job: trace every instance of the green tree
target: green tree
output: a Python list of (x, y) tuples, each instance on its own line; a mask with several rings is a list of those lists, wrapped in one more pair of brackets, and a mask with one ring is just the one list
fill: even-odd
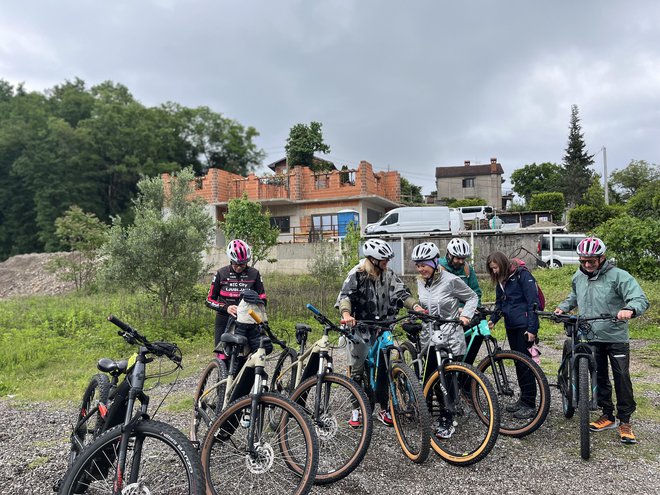
[(595, 230), (595, 234), (604, 241), (607, 247), (608, 256), (615, 258), (618, 266), (637, 276), (651, 280), (660, 280), (660, 274), (660, 237), (660, 219), (642, 219), (625, 215), (623, 215), (609, 220), (601, 225)]
[(320, 152), (325, 154), (330, 153), (330, 147), (323, 140), (322, 129), (322, 124), (318, 122), (312, 122), (308, 125), (300, 123), (295, 125), (290, 129), (290, 133), (285, 146), (287, 162), (290, 167), (299, 166), (305, 166), (310, 168), (315, 171), (321, 171), (327, 169), (327, 162), (316, 163), (314, 159), (314, 152)]
[(358, 263), (360, 258), (359, 253), (359, 249), (363, 239), (361, 235), (360, 228), (351, 221), (348, 225), (346, 235), (341, 241), (341, 250), (342, 256), (341, 269), (342, 273), (346, 273), (354, 266)]
[(660, 219), (660, 180), (655, 180), (638, 190), (636, 194), (629, 199), (626, 205), (627, 212), (632, 216), (642, 219), (648, 218), (653, 219)]
[(424, 198), (421, 193), (422, 189), (422, 186), (417, 186), (411, 183), (402, 176), (400, 180), (400, 185), (402, 202), (406, 204), (424, 204)]
[(213, 219), (206, 213), (204, 201), (191, 195), (194, 175), (190, 168), (174, 174), (166, 185), (161, 177), (141, 179), (138, 184), (139, 193), (133, 204), (134, 214), (134, 223), (124, 228), (119, 217), (114, 218), (108, 242), (104, 245), (103, 252), (108, 257), (104, 268), (107, 278), (125, 287), (142, 290), (156, 297), (160, 303), (162, 315), (166, 316), (193, 291), (196, 283), (205, 272), (202, 254), (208, 246), (214, 231)]
[(583, 197), (582, 203), (585, 205), (592, 206), (598, 208), (605, 208), (606, 206), (604, 193), (604, 189), (600, 183), (600, 176), (596, 174), (594, 177), (594, 179), (588, 189), (585, 193)]
[(650, 164), (644, 160), (632, 160), (626, 168), (612, 172), (610, 176), (609, 183), (618, 191), (620, 191), (622, 199), (627, 200), (633, 196), (641, 189), (650, 183), (660, 180), (660, 168), (655, 164)]
[(580, 122), (579, 111), (577, 105), (571, 105), (571, 113), (568, 142), (563, 160), (562, 175), (560, 189), (563, 193), (569, 205), (573, 206), (582, 203), (582, 198), (591, 184), (593, 175), (593, 171), (590, 167), (595, 163), (593, 159), (594, 155), (587, 152), (583, 134)]
[(532, 194), (529, 204), (530, 210), (535, 211), (551, 211), (554, 219), (555, 223), (561, 221), (566, 205), (563, 193), (559, 192), (549, 192), (545, 193)]
[(93, 213), (85, 213), (80, 207), (73, 205), (64, 214), (55, 221), (56, 229), (55, 233), (62, 245), (74, 253), (67, 256), (60, 256), (54, 259), (51, 268), (58, 272), (64, 281), (74, 281), (76, 289), (81, 289), (93, 279), (96, 272), (96, 261), (98, 251), (107, 240), (108, 226), (102, 222)]
[(488, 202), (484, 199), (480, 198), (471, 198), (465, 199), (455, 200), (451, 201), (448, 206), (452, 208), (458, 208), (468, 206), (486, 206)]
[(229, 201), (225, 221), (220, 223), (220, 227), (223, 231), (227, 240), (236, 239), (241, 239), (247, 242), (252, 248), (252, 256), (254, 264), (262, 260), (273, 262), (278, 260), (267, 258), (269, 250), (277, 243), (279, 232), (278, 228), (270, 226), (270, 211), (263, 212), (260, 204), (249, 200), (245, 193), (242, 198), (234, 198)]
[(515, 170), (511, 175), (511, 182), (513, 186), (513, 190), (519, 197), (523, 198), (526, 204), (529, 204), (532, 194), (538, 193), (555, 192), (560, 182), (562, 169), (559, 165), (549, 162), (545, 162), (540, 164), (532, 163)]

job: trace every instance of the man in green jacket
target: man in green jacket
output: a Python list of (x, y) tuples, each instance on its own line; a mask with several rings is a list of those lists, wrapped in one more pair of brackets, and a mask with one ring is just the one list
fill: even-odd
[[(474, 267), (469, 265), (467, 259), (471, 254), (471, 248), (468, 242), (459, 238), (452, 238), (447, 245), (447, 252), (444, 258), (440, 257), (438, 260), (441, 267), (450, 273), (459, 277), (478, 295), (478, 305), (480, 305), (482, 292), (480, 288)], [(483, 337), (476, 335), (472, 344), (465, 355), (463, 361), (469, 364), (473, 364), (483, 341)], [(466, 339), (466, 345), (470, 344), (471, 337)]]
[(578, 307), (580, 314), (591, 316), (606, 314), (615, 314), (618, 321), (605, 320), (592, 322), (593, 337), (590, 342), (596, 360), (597, 374), (597, 402), (602, 411), (602, 416), (590, 424), (591, 431), (600, 431), (617, 428), (612, 397), (612, 388), (608, 374), (608, 358), (611, 365), (617, 401), (617, 417), (619, 421), (618, 430), (622, 444), (635, 444), (636, 440), (629, 420), (636, 407), (629, 370), (630, 357), (628, 320), (643, 314), (649, 308), (649, 301), (639, 284), (629, 273), (616, 267), (612, 261), (605, 260), (606, 245), (597, 237), (588, 237), (580, 242), (577, 248), (580, 265), (572, 280), (572, 290), (569, 296), (555, 309), (555, 313), (560, 314)]

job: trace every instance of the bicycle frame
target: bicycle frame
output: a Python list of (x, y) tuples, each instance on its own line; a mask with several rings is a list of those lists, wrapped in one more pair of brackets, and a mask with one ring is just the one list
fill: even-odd
[[(302, 341), (300, 348), (300, 353), (294, 362), (282, 370), (276, 380), (278, 382), (292, 370), (296, 366), (296, 374), (293, 388), (295, 388), (306, 379), (316, 374), (320, 376), (327, 372), (332, 372), (333, 368), (331, 355), (330, 354), (332, 346), (331, 346), (328, 334), (328, 329), (326, 329), (322, 337), (316, 341), (307, 349), (305, 349), (306, 339)], [(315, 354), (318, 355), (318, 367), (316, 364)]]
[(368, 371), (369, 385), (373, 393), (377, 390), (378, 382), (378, 373), (381, 363), (381, 357), (383, 360), (387, 378), (388, 391), (394, 407), (399, 406), (396, 392), (394, 388), (394, 383), (388, 378), (391, 376), (392, 368), (391, 351), (396, 350), (401, 356), (401, 349), (395, 344), (393, 332), (388, 329), (379, 332), (375, 342), (371, 347), (365, 361), (365, 365)]
[(591, 390), (590, 407), (592, 410), (597, 408), (597, 381), (596, 377), (597, 373), (595, 357), (583, 334), (579, 330), (579, 318), (573, 323), (569, 323), (571, 326), (571, 344), (569, 353), (565, 356), (560, 365), (557, 375), (558, 379), (558, 383), (560, 383), (562, 374), (568, 366), (568, 374), (570, 382), (567, 385), (571, 387), (571, 407), (577, 407), (578, 397), (577, 389), (576, 385), (578, 380), (577, 371), (575, 364), (576, 360), (585, 358), (589, 364), (591, 379)]

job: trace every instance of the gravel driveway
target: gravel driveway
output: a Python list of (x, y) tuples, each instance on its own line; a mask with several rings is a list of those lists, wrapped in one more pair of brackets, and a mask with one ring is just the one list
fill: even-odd
[[(360, 467), (346, 479), (326, 487), (316, 487), (312, 493), (335, 494), (411, 494), (450, 493), (454, 494), (511, 493), (551, 494), (572, 492), (582, 494), (619, 495), (623, 493), (660, 494), (660, 423), (648, 421), (634, 421), (635, 430), (640, 442), (635, 446), (626, 446), (619, 443), (615, 430), (593, 435), (592, 458), (588, 461), (581, 460), (579, 454), (577, 419), (565, 420), (559, 409), (560, 400), (557, 391), (553, 386), (551, 411), (545, 424), (534, 434), (523, 439), (500, 437), (494, 449), (486, 459), (470, 467), (449, 466), (433, 453), (427, 462), (420, 466), (412, 464), (403, 456), (393, 430), (376, 422), (371, 447)], [(0, 401), (0, 494), (52, 494), (52, 483), (64, 472), (68, 450), (67, 439), (75, 404), (27, 403), (4, 397)], [(168, 421), (187, 432), (188, 414), (159, 412), (156, 419)], [(173, 398), (192, 394), (195, 378), (191, 376), (177, 384)], [(152, 391), (152, 406), (157, 404), (157, 391)]]

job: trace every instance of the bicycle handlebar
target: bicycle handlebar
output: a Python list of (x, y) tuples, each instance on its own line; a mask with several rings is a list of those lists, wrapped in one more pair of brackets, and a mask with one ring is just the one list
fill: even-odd
[(536, 310), (535, 313), (540, 317), (552, 320), (556, 323), (570, 323), (580, 321), (589, 321), (604, 320), (619, 321), (615, 315), (603, 313), (597, 316), (585, 316), (566, 313), (559, 313), (540, 311)]
[(268, 323), (263, 321), (259, 315), (253, 310), (249, 308), (248, 313), (252, 318), (266, 333), (271, 340), (273, 342), (277, 344), (284, 349), (288, 347), (287, 343), (279, 339), (274, 335), (269, 327)]
[(182, 359), (181, 352), (179, 348), (176, 344), (167, 342), (149, 342), (147, 338), (141, 335), (137, 330), (113, 315), (108, 315), (107, 320), (121, 329), (118, 334), (130, 344), (135, 345), (139, 344), (147, 349), (147, 351), (157, 356), (165, 356), (177, 365), (177, 367), (181, 367)]
[(358, 340), (353, 336), (351, 332), (342, 326), (339, 326), (334, 323), (317, 309), (312, 305), (308, 303), (306, 306), (313, 313), (316, 320), (323, 325), (328, 327), (338, 332), (343, 335), (349, 340), (355, 344)]

